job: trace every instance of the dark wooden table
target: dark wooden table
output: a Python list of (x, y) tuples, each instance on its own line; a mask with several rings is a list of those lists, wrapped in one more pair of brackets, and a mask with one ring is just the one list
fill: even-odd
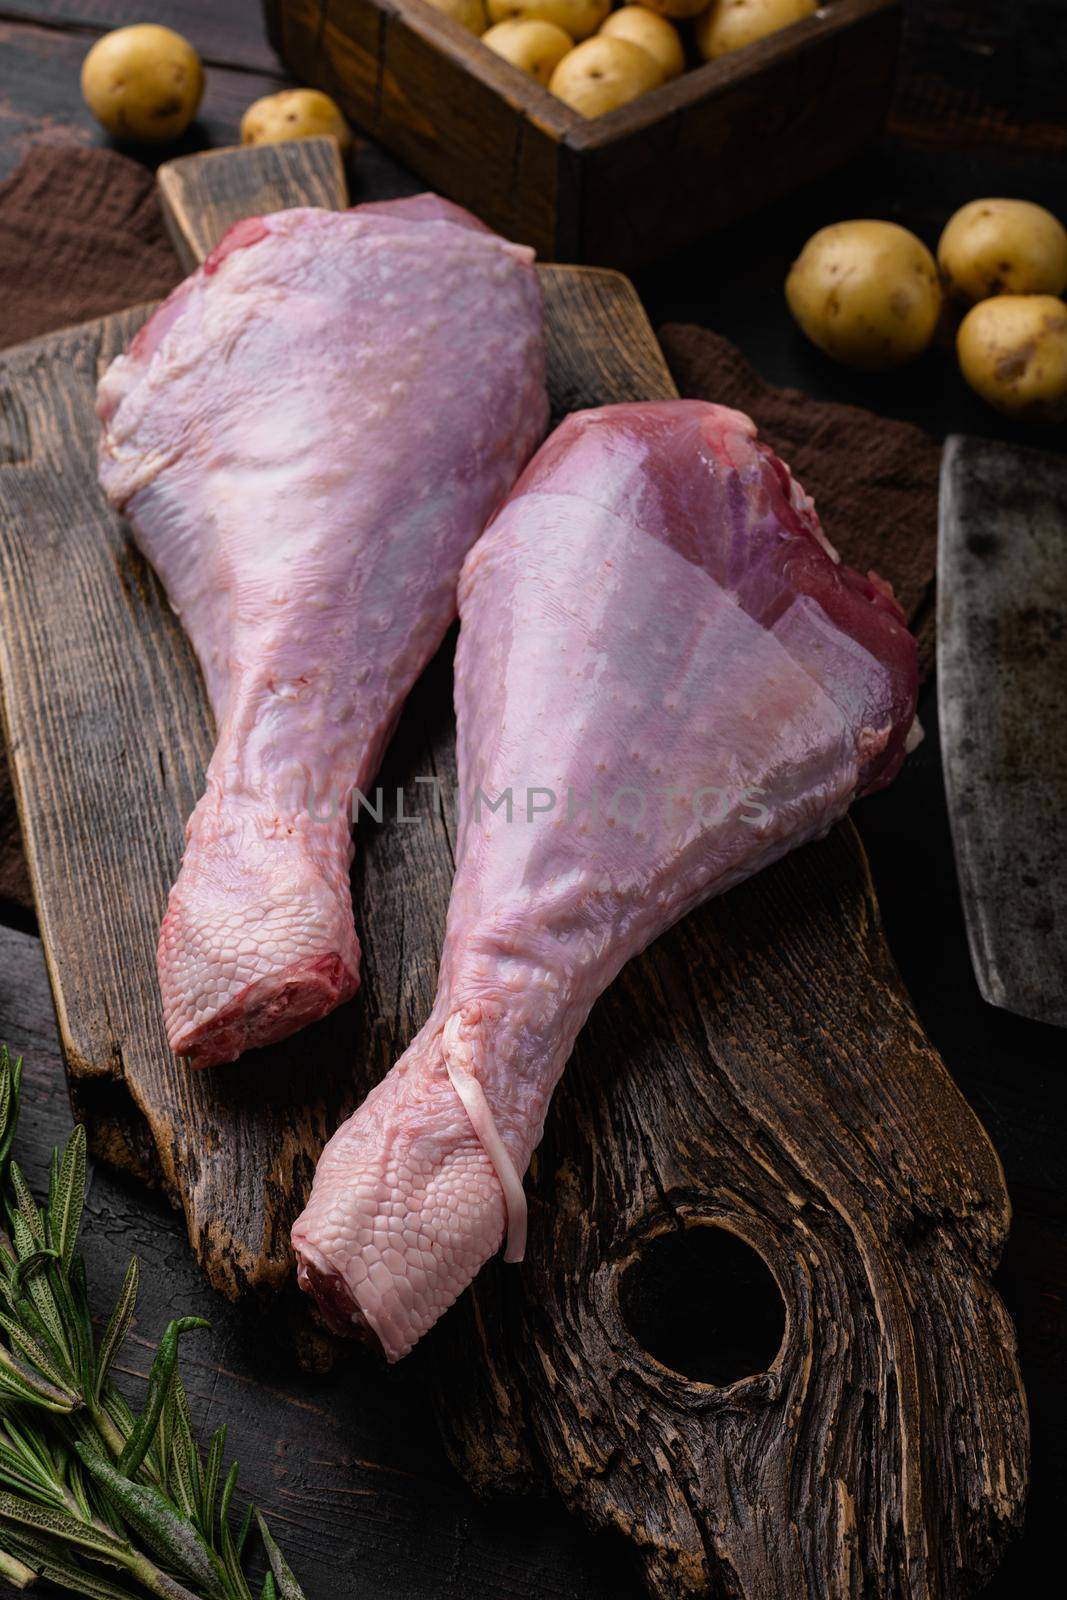
[[(84, 1247), (100, 1307), (115, 1295), (129, 1252), (141, 1255), (145, 1289), (126, 1363), (131, 1387), (146, 1372), (154, 1342), (170, 1315), (196, 1311), (211, 1317), (214, 1331), (186, 1344), (185, 1369), (196, 1421), (205, 1431), (228, 1419), (245, 1491), (266, 1509), (313, 1599), (625, 1600), (639, 1593), (621, 1552), (591, 1539), (554, 1504), (484, 1507), (472, 1499), (446, 1462), (420, 1389), (417, 1362), (386, 1374), (359, 1365), (323, 1378), (296, 1373), (283, 1342), (258, 1310), (227, 1305), (205, 1288), (187, 1252), (181, 1225), (162, 1205), (99, 1169), (92, 1176)], [(781, 288), (788, 262), (813, 228), (847, 216), (885, 216), (904, 222), (932, 243), (952, 208), (979, 194), (1022, 195), (1067, 213), (1067, 3), (1057, 0), (906, 0), (908, 25), (892, 122), (880, 146), (845, 171), (730, 233), (643, 274), (638, 285), (655, 323), (690, 319), (732, 338), (768, 379), (917, 421), (939, 436), (953, 429), (1002, 437), (1007, 430), (968, 394), (950, 362), (931, 357), (891, 380), (860, 379), (833, 368), (800, 340), (785, 311)], [(891, 789), (857, 807), (893, 948), (927, 1030), (988, 1128), (1005, 1166), (1016, 1218), (998, 1284), (1017, 1325), (1033, 1420), (1033, 1485), (1026, 1531), (987, 1593), (999, 1600), (1043, 1593), (1061, 1552), (1059, 1515), (1067, 1497), (1067, 1037), (986, 1007), (978, 996), (967, 954), (944, 806), (933, 695), (927, 689), (921, 709), (929, 738)], [(186, 144), (233, 143), (243, 107), (285, 81), (264, 37), (257, 0), (0, 0), (0, 178), (14, 169), (29, 142), (99, 142), (77, 89), (81, 58), (101, 30), (147, 17), (180, 28), (199, 48), (211, 71), (201, 120)], [(27, 915), (0, 905), (0, 1036), (26, 1055), (28, 1076), (19, 1151), (34, 1181), (44, 1182), (47, 1153), (70, 1123), (41, 948)], [(355, 199), (409, 192), (418, 185), (382, 151), (364, 146), (354, 168)]]

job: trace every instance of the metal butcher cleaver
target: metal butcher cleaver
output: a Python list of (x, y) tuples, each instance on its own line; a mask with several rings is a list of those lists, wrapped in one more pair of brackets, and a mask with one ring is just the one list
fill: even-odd
[(989, 1002), (1035, 1020), (1067, 1026), (1067, 458), (994, 441), (953, 436), (946, 442), (941, 471), (938, 567), (938, 692), (944, 771), (952, 833), (972, 958), (981, 993)]

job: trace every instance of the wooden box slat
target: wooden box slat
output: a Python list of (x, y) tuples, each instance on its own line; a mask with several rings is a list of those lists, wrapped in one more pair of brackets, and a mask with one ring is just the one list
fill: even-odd
[(844, 162), (880, 131), (889, 100), (899, 25), (899, 0), (835, 0), (810, 18), (718, 62), (706, 64), (607, 116), (586, 120), (422, 0), (263, 0), (271, 40), (294, 76), (333, 95), (360, 130), (387, 146), (436, 190), (465, 205), (496, 229), (534, 247), (542, 259), (633, 267), (733, 222)]

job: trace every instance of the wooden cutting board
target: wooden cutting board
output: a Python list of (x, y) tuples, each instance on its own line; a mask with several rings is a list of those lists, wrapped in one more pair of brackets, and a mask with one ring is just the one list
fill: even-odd
[[(885, 944), (862, 847), (849, 823), (684, 922), (628, 968), (593, 1012), (559, 1093), (530, 1175), (531, 1247), (521, 1269), (493, 1264), (416, 1353), (456, 1464), (481, 1493), (530, 1493), (552, 1484), (589, 1523), (630, 1539), (651, 1592), (663, 1598), (723, 1593), (758, 1600), (963, 1596), (991, 1571), (1023, 1512), (1028, 1428), (1011, 1324), (990, 1285), (1010, 1214), (996, 1153), (919, 1027)], [(418, 775), (455, 780), (449, 646), (414, 691), (384, 765), (382, 785), (403, 791), (418, 826), (361, 826), (353, 883), (364, 979), (357, 1001), (291, 1040), (209, 1074), (189, 1075), (166, 1051), (153, 967), (157, 929), (213, 740), (199, 673), (178, 622), (96, 485), (93, 392), (98, 375), (147, 316), (145, 306), (27, 345), (0, 358), (0, 659), (4, 720), (74, 1104), (97, 1155), (162, 1188), (184, 1212), (192, 1246), (211, 1281), (226, 1293), (271, 1296), (271, 1315), (291, 1318), (304, 1357), (326, 1357), (292, 1285), (288, 1237), (324, 1139), (409, 1043), (431, 1004), (451, 871), (452, 819), (432, 812)], [(632, 285), (611, 272), (543, 266), (553, 410), (676, 393)], [(341, 166), (329, 141), (187, 158), (161, 170), (161, 190), (183, 259), (198, 260), (235, 218), (298, 203), (345, 204)]]

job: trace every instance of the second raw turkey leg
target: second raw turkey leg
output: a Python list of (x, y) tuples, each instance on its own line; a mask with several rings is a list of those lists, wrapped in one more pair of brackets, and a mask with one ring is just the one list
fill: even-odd
[(338, 213), (302, 209), (239, 223), (209, 260), (167, 300), (100, 383), (101, 480), (159, 574), (201, 662), (219, 733), (204, 793), (188, 824), (186, 854), (162, 926), (157, 966), (171, 1050), (199, 1066), (227, 1061), (323, 1015), (356, 990), (359, 961), (349, 890), (351, 793), (372, 778), (402, 702), (454, 616), (456, 579), (462, 559), (536, 445), (547, 423), (540, 295), (530, 251), (506, 243), (449, 203), (425, 196)]
[(525, 1222), (521, 1177), (541, 1134), (551, 1094), (592, 1004), (625, 962), (692, 907), (828, 830), (856, 796), (888, 782), (900, 765), (913, 719), (917, 682), (915, 645), (886, 586), (842, 567), (823, 536), (810, 502), (742, 415), (700, 401), (611, 407), (571, 417), (542, 448), (467, 561), (461, 579), (456, 695), (462, 823), (435, 1009), (407, 1053), (324, 1150), (308, 1207), (293, 1231), (303, 1279), (339, 1327), (369, 1333), (391, 1359), (400, 1358), (450, 1304), (509, 1232), (509, 1258), (521, 1257)]

